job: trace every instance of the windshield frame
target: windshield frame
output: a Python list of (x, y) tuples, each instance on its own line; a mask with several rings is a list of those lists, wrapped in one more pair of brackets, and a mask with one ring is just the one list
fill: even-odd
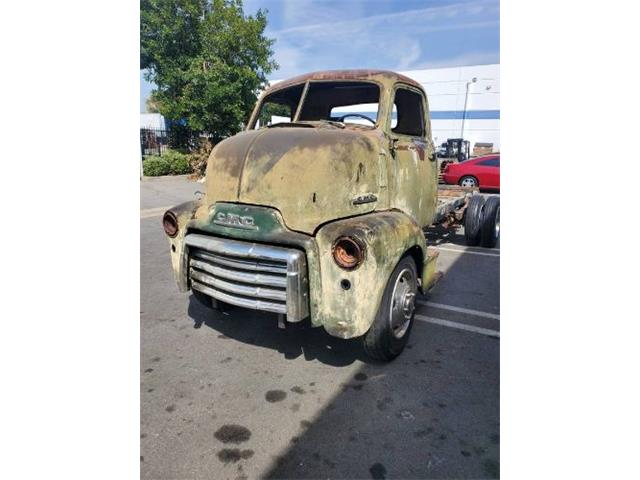
[[(304, 84), (304, 88), (295, 112), (294, 116), (289, 123), (294, 123), (299, 122), (299, 116), (305, 101), (311, 84), (320, 83), (368, 83), (376, 85), (379, 93), (378, 100), (378, 110), (376, 113), (376, 121), (375, 125), (370, 125), (350, 123), (344, 123), (348, 126), (354, 125), (360, 127), (364, 127), (372, 129), (381, 128), (385, 120), (384, 115), (385, 111), (384, 104), (387, 98), (385, 87), (381, 82), (373, 79), (349, 79), (335, 78), (333, 79), (311, 80), (287, 85), (277, 89), (277, 83), (273, 90), (264, 92), (257, 102), (248, 124), (246, 130), (256, 130), (255, 127), (265, 100), (271, 95), (279, 91), (295, 87)], [(264, 126), (259, 127), (264, 129)]]

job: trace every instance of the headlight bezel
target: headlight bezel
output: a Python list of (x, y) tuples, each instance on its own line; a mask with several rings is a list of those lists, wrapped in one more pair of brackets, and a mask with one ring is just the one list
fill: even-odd
[(344, 235), (337, 238), (332, 245), (332, 256), (335, 263), (342, 269), (348, 271), (353, 271), (359, 268), (366, 258), (366, 249), (364, 243), (355, 237)]
[(169, 210), (163, 214), (162, 223), (165, 234), (171, 238), (175, 238), (179, 231), (179, 225), (177, 217), (173, 211)]

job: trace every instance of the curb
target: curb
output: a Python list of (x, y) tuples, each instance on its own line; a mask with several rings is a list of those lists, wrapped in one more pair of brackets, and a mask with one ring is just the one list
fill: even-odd
[(189, 178), (192, 174), (184, 174), (182, 175), (175, 175), (153, 176), (143, 176), (139, 179), (144, 182), (171, 179), (184, 179), (191, 180), (197, 183), (197, 179), (193, 179), (193, 180)]

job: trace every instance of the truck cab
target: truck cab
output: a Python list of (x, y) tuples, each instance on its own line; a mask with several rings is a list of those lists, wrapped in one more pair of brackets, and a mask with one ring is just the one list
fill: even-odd
[(416, 295), (434, 282), (437, 252), (427, 247), (423, 228), (433, 222), (438, 209), (437, 162), (431, 135), (427, 97), (421, 85), (407, 77), (390, 71), (352, 70), (311, 73), (280, 82), (267, 89), (259, 99), (244, 131), (217, 144), (210, 154), (206, 171), (206, 192), (202, 198), (167, 210), (162, 221), (169, 239), (173, 271), (179, 289), (184, 292), (191, 290), (198, 299), (215, 308), (226, 304), (276, 313), (281, 326), (305, 321), (312, 327), (322, 327), (331, 335), (342, 338), (362, 337), (367, 354), (381, 360), (391, 360), (401, 353), (408, 340), (413, 322)]

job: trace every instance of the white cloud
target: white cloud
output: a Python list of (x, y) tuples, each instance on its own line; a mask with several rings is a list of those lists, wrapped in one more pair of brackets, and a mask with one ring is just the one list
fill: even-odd
[(430, 61), (423, 62), (415, 64), (410, 68), (415, 69), (443, 68), (471, 65), (478, 65), (495, 64), (500, 62), (499, 52), (471, 52), (451, 57)]
[[(421, 31), (428, 31), (460, 28), (454, 22), (443, 25), (436, 24), (438, 19), (451, 19), (460, 16), (466, 19), (476, 16), (497, 14), (499, 10), (499, 3), (495, 0), (483, 0), (476, 2), (456, 4), (438, 7), (434, 7), (368, 16), (359, 18), (351, 12), (349, 16), (357, 17), (349, 20), (335, 20), (335, 11), (331, 9), (318, 9), (312, 2), (307, 10), (300, 7), (308, 5), (305, 0), (293, 2), (291, 0), (286, 4), (293, 4), (297, 6), (289, 12), (289, 16), (285, 15), (286, 23), (295, 25), (270, 33), (279, 37), (299, 34), (328, 36), (347, 31), (351, 33), (362, 31), (369, 31), (383, 24), (399, 27), (411, 26), (416, 27)], [(327, 17), (334, 20), (299, 25), (306, 20)], [(471, 24), (467, 20), (466, 24)]]
[[(473, 62), (474, 58), (479, 59), (478, 63), (493, 63), (499, 61), (499, 53), (483, 54), (468, 54), (466, 59), (460, 56), (446, 60), (426, 61), (426, 59), (449, 54), (469, 48), (459, 40), (481, 29), (495, 29), (499, 24), (499, 4), (497, 0), (486, 0), (367, 16), (359, 9), (368, 7), (368, 12), (375, 11), (375, 3), (345, 2), (337, 21), (335, 5), (305, 0), (287, 0), (283, 5), (281, 29), (267, 32), (268, 37), (277, 39), (274, 48), (280, 69), (272, 75), (281, 79), (314, 70), (353, 68), (382, 68), (400, 70), (435, 67), (438, 63)], [(478, 38), (477, 34), (468, 38)]]

